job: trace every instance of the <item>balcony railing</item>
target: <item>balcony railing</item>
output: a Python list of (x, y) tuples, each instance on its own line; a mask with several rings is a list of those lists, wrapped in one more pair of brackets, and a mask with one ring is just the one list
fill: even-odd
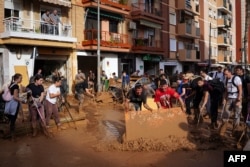
[(218, 45), (230, 45), (230, 38), (226, 35), (228, 34), (220, 34), (222, 35), (218, 35), (217, 40)]
[(180, 10), (185, 10), (191, 12), (196, 15), (199, 15), (199, 4), (196, 0), (196, 2), (191, 0), (186, 0), (184, 1), (176, 1), (177, 5), (177, 9)]
[(154, 6), (153, 4), (143, 3), (133, 3), (131, 4), (132, 8), (132, 12), (135, 11), (141, 11), (148, 14), (158, 16), (160, 16), (161, 18), (162, 14), (161, 9), (156, 8), (152, 7)]
[(67, 24), (69, 25), (63, 24), (65, 25), (58, 24), (60, 25), (54, 25), (46, 23), (42, 21), (26, 19), (21, 18), (17, 17), (8, 17), (3, 20), (4, 30), (4, 31), (1, 36), (4, 37), (12, 36), (14, 37), (35, 38), (50, 39), (55, 40), (55, 39), (55, 36), (59, 37), (63, 37), (56, 39), (57, 40), (64, 40), (68, 41), (73, 40), (75, 43), (76, 39), (77, 38), (71, 39), (72, 35), (72, 29), (71, 25)]
[(223, 11), (227, 13), (230, 13), (231, 11), (231, 4), (227, 1), (229, 0), (217, 0), (217, 5), (218, 9)]
[[(106, 5), (116, 8), (122, 9), (123, 10), (130, 11), (131, 9), (130, 5), (129, 7), (128, 4), (128, 0), (100, 0), (100, 3)], [(92, 2), (94, 1), (92, 0), (82, 0), (82, 2), (83, 4), (91, 2)], [(97, 1), (98, 0), (94, 0), (96, 3)]]
[(217, 58), (218, 62), (228, 62), (228, 57), (231, 57), (231, 52), (227, 50), (219, 50), (218, 53), (218, 60)]
[(178, 34), (182, 36), (191, 37), (195, 38), (200, 37), (200, 28), (196, 27), (195, 26), (195, 25), (186, 22), (184, 23), (179, 23), (178, 26)]
[(179, 54), (178, 59), (180, 61), (186, 61), (190, 62), (195, 61), (200, 61), (199, 56), (200, 55), (195, 54), (198, 52), (194, 49), (179, 49), (178, 52), (178, 56)]
[(157, 52), (161, 52), (163, 51), (162, 44), (161, 40), (157, 40), (151, 39), (151, 40), (148, 38), (133, 38), (133, 45), (132, 50), (137, 51), (139, 51), (137, 50), (148, 52), (146, 51)]
[[(126, 48), (130, 48), (131, 46), (128, 41), (128, 35), (116, 33), (109, 32), (105, 31), (101, 31), (100, 38), (100, 45), (105, 47), (109, 47)], [(84, 40), (82, 43), (83, 46), (86, 46), (97, 45), (97, 30), (93, 29), (92, 30), (88, 30), (84, 31)]]

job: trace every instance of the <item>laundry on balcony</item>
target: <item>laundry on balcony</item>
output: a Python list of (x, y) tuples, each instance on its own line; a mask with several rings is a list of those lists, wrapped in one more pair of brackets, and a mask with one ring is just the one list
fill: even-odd
[[(118, 14), (105, 11), (101, 10), (100, 11), (100, 17), (103, 18), (111, 19), (121, 21), (125, 20), (124, 19), (124, 17), (122, 15)], [(95, 15), (97, 15), (98, 14), (97, 9), (91, 8), (87, 8), (89, 9), (89, 13)]]

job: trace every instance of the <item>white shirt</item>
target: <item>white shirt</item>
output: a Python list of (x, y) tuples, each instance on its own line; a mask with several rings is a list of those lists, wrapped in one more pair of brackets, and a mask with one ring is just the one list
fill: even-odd
[(209, 80), (213, 80), (213, 78), (208, 75), (207, 74), (204, 78), (204, 80), (209, 81)]
[(50, 86), (47, 91), (46, 100), (48, 100), (50, 103), (55, 104), (56, 104), (57, 98), (58, 97), (50, 98), (49, 94), (56, 94), (60, 92), (60, 87), (56, 87), (54, 83), (53, 85)]
[(233, 76), (229, 79), (228, 79), (226, 87), (227, 89), (228, 94), (228, 98), (232, 98), (234, 99), (238, 97), (238, 89), (236, 86), (237, 86), (242, 85), (242, 83), (240, 77), (236, 76), (235, 75), (234, 81), (235, 85), (236, 85), (235, 87), (234, 84), (231, 82), (233, 82), (232, 80), (234, 76)]

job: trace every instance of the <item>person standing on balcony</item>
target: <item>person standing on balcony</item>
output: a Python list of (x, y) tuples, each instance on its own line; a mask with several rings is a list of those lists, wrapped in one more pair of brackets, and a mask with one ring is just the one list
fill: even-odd
[(49, 16), (50, 16), (50, 12), (51, 11), (47, 10), (43, 13), (41, 20), (42, 18), (41, 27), (41, 32), (47, 34), (51, 31), (51, 20)]
[(51, 20), (52, 24), (52, 34), (57, 35), (59, 34), (59, 28), (58, 30), (59, 23), (63, 25), (63, 24), (60, 19), (58, 15), (58, 11), (56, 9), (54, 10), (53, 11), (49, 16)]

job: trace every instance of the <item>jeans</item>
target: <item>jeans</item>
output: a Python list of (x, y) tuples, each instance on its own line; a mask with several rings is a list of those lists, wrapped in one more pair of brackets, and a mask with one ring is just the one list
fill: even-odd
[(232, 110), (233, 111), (235, 112), (233, 124), (235, 126), (239, 125), (240, 121), (240, 119), (242, 107), (241, 102), (239, 106), (236, 105), (236, 101), (237, 99), (228, 98), (225, 106), (225, 109), (222, 114), (222, 118), (223, 122), (227, 122), (229, 119), (231, 115)]

